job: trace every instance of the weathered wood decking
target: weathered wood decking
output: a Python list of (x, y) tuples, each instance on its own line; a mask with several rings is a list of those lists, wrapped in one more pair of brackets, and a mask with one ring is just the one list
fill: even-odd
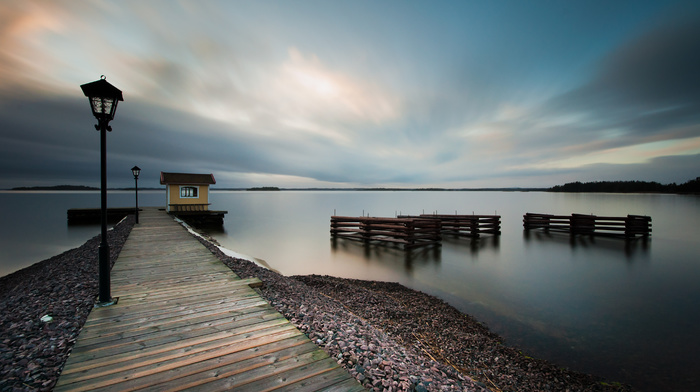
[(145, 209), (140, 215), (140, 224), (135, 226), (125, 244), (111, 272), (112, 296), (119, 299), (116, 305), (92, 310), (58, 381), (55, 391), (111, 390), (115, 391), (144, 390), (166, 391), (189, 390), (215, 391), (220, 390), (251, 391), (283, 390), (306, 391), (357, 391), (364, 390), (358, 382), (248, 286), (260, 282), (256, 279), (241, 279), (217, 259), (189, 233), (164, 212), (153, 209)]

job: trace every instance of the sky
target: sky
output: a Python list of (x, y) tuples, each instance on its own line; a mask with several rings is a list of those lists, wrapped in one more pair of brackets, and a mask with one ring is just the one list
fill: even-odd
[(700, 176), (700, 3), (696, 1), (538, 1), (290, 1), (166, 1), (0, 0), (0, 188), (70, 184), (100, 186), (100, 139), (87, 100), (79, 86), (102, 77), (124, 92), (107, 137), (108, 187), (133, 187), (132, 165), (142, 167), (138, 187), (159, 187), (159, 172), (214, 173), (219, 189), (276, 186), (285, 188), (422, 187), (467, 188), (492, 187), (548, 187), (569, 182), (632, 180), (682, 183)]

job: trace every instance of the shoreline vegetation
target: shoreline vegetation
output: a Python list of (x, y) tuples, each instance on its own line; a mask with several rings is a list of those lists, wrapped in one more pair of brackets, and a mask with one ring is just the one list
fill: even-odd
[[(501, 338), (471, 316), (462, 313), (440, 299), (395, 283), (356, 280), (314, 275), (304, 276), (284, 276), (248, 261), (226, 256), (213, 241), (197, 237), (211, 252), (242, 278), (257, 277), (264, 283), (258, 292), (274, 307), (347, 370), (370, 391), (544, 391), (633, 391), (632, 387), (615, 382), (607, 382), (598, 377), (565, 369), (546, 361), (533, 358), (513, 347), (509, 347)], [(97, 235), (83, 245), (0, 278), (0, 391), (36, 390), (50, 391), (55, 384), (97, 296), (97, 256), (100, 239)], [(116, 259), (134, 224), (134, 218), (131, 214), (108, 232), (112, 261)]]
[(558, 185), (548, 189), (548, 191), (553, 192), (588, 193), (596, 193), (600, 192), (613, 193), (675, 193), (684, 194), (688, 193), (695, 194), (700, 194), (700, 176), (695, 179), (679, 185), (674, 183), (664, 185), (657, 182), (631, 181), (611, 181), (589, 182), (584, 183), (578, 182), (569, 183), (562, 185)]
[[(637, 181), (615, 181), (575, 182), (558, 185), (548, 188), (524, 188), (520, 187), (486, 188), (385, 188), (381, 187), (365, 188), (281, 188), (274, 186), (269, 186), (246, 188), (212, 188), (211, 191), (460, 191), (464, 192), (471, 191), (538, 192), (594, 193), (658, 193), (681, 194), (700, 194), (700, 176), (681, 184), (672, 183), (663, 185), (657, 182)], [(51, 186), (17, 187), (9, 189), (9, 191), (99, 191), (99, 188), (79, 185), (57, 185)], [(112, 188), (108, 190), (123, 190), (133, 191), (135, 188)], [(140, 188), (140, 190), (164, 190), (164, 188)]]

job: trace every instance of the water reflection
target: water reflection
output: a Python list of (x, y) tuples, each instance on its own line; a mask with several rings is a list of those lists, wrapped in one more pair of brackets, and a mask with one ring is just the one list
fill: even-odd
[(469, 248), (471, 255), (477, 255), (480, 251), (493, 250), (498, 251), (500, 247), (500, 235), (495, 235), (491, 236), (482, 236), (478, 238), (469, 238), (450, 236), (443, 236), (442, 241), (444, 244), (448, 244), (454, 246), (458, 249), (463, 248)]
[(225, 235), (227, 232), (225, 226), (220, 224), (202, 223), (192, 224), (188, 223), (191, 227), (195, 228), (199, 231), (211, 236), (221, 235)]
[(405, 272), (409, 274), (413, 272), (415, 267), (430, 264), (439, 264), (442, 256), (442, 251), (440, 245), (434, 245), (404, 250), (401, 246), (384, 245), (373, 243), (367, 243), (341, 238), (333, 237), (331, 240), (331, 248), (333, 252), (343, 252), (353, 256), (360, 256), (368, 261), (385, 264), (402, 262), (404, 267)]
[(613, 237), (602, 237), (587, 235), (571, 235), (567, 233), (523, 230), (523, 238), (526, 246), (529, 246), (531, 241), (542, 242), (548, 242), (562, 244), (568, 244), (572, 250), (579, 249), (587, 249), (592, 248), (617, 252), (623, 251), (629, 260), (638, 254), (646, 254), (650, 249), (651, 239), (647, 237), (635, 238), (630, 239)]
[[(208, 230), (224, 247), (266, 260), (285, 275), (323, 274), (358, 279), (394, 281), (439, 297), (484, 322), (525, 352), (566, 366), (634, 385), (641, 390), (699, 390), (696, 361), (700, 343), (696, 330), (700, 322), (700, 269), (697, 224), (700, 219), (700, 200), (697, 196), (605, 194), (566, 194), (542, 192), (414, 192), (298, 191), (273, 192), (215, 191), (215, 209), (230, 211), (220, 232)], [(466, 206), (486, 211), (497, 210), (503, 217), (502, 236), (484, 236), (478, 239), (443, 237), (442, 248), (416, 249), (410, 255), (399, 249), (376, 247), (365, 248), (361, 242), (338, 241), (333, 249), (329, 246), (328, 215), (335, 211), (359, 216), (363, 209), (384, 216), (394, 216), (396, 211), (468, 210)], [(17, 207), (5, 210), (0, 257), (0, 276), (80, 245), (99, 233), (99, 226), (66, 226), (66, 209), (99, 207), (99, 192), (39, 193), (0, 192), (0, 203)], [(535, 230), (525, 236), (520, 218), (525, 211), (550, 211), (559, 215), (579, 210), (603, 216), (654, 215), (654, 247), (650, 241), (581, 237), (572, 238), (567, 234), (548, 234)], [(110, 192), (109, 207), (133, 206), (133, 192)], [(163, 206), (163, 191), (139, 191), (140, 205)]]
[[(414, 248), (405, 250), (399, 245), (390, 245), (365, 242), (335, 237), (331, 237), (331, 248), (334, 253), (341, 252), (351, 256), (360, 257), (366, 260), (382, 264), (391, 264), (402, 262), (406, 273), (412, 273), (415, 267), (440, 263), (442, 258), (442, 246), (434, 245)], [(497, 251), (500, 247), (500, 236), (483, 236), (479, 238), (470, 238), (451, 236), (443, 236), (442, 243), (455, 249), (461, 254), (466, 248), (471, 255), (475, 256), (482, 251)]]

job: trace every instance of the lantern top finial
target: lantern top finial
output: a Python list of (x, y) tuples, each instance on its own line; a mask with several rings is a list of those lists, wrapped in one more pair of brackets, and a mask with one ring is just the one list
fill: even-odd
[(91, 98), (109, 98), (120, 101), (124, 101), (122, 91), (106, 81), (106, 76), (102, 74), (99, 80), (81, 85), (81, 88), (85, 96)]

